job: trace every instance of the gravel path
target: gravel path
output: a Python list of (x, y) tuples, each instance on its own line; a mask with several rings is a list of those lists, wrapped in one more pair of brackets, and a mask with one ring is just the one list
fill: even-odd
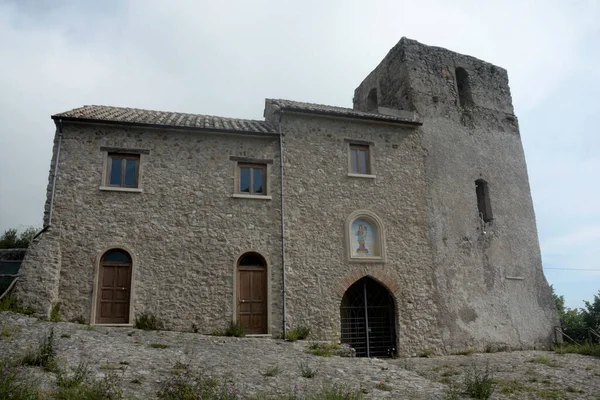
[[(117, 372), (121, 379), (124, 392), (137, 398), (154, 399), (161, 380), (165, 379), (176, 362), (187, 363), (211, 376), (231, 379), (242, 394), (268, 393), (273, 395), (290, 393), (298, 384), (300, 393), (313, 392), (323, 385), (340, 383), (363, 390), (366, 399), (445, 399), (453, 382), (462, 382), (464, 372), (474, 363), (482, 369), (489, 365), (499, 383), (493, 399), (561, 398), (568, 399), (600, 399), (600, 359), (576, 355), (560, 355), (548, 352), (530, 351), (443, 357), (387, 360), (314, 356), (306, 352), (307, 342), (288, 342), (263, 338), (234, 338), (207, 336), (191, 333), (160, 331), (144, 331), (126, 328), (96, 327), (90, 330), (86, 325), (45, 322), (11, 313), (0, 313), (0, 332), (15, 331), (12, 335), (0, 335), (0, 350), (3, 355), (18, 355), (28, 348), (34, 346), (53, 328), (57, 339), (59, 362), (75, 368), (83, 359), (100, 378), (109, 370)], [(302, 378), (299, 363), (303, 363), (318, 371), (314, 378)], [(279, 373), (271, 378), (262, 374), (270, 367), (278, 367)], [(152, 344), (168, 345), (166, 348), (155, 348)], [(51, 375), (45, 372), (44, 379), (49, 382)]]

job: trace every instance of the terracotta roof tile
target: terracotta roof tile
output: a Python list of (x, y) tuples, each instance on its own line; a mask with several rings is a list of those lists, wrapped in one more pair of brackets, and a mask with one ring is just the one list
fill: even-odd
[(422, 125), (421, 121), (416, 113), (400, 110), (393, 110), (397, 115), (392, 115), (388, 114), (371, 112), (365, 112), (349, 108), (340, 107), (309, 103), (280, 99), (266, 99), (266, 102), (285, 110), (316, 114), (337, 116), (342, 117), (363, 119), (385, 121), (415, 125)]
[(222, 131), (275, 134), (277, 132), (267, 123), (262, 121), (228, 118), (205, 115), (159, 111), (131, 108), (91, 105), (87, 105), (68, 111), (53, 115), (52, 119), (79, 120), (92, 122), (101, 122), (159, 126), (164, 127), (200, 129)]

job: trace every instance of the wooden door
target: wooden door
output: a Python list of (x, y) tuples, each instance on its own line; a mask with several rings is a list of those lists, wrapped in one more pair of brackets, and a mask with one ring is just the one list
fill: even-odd
[(237, 286), (237, 322), (246, 328), (248, 334), (263, 334), (267, 333), (267, 291), (266, 268), (263, 266), (240, 266), (238, 267)]
[(127, 253), (121, 250), (111, 250), (102, 257), (99, 273), (98, 281), (96, 317), (96, 323), (101, 324), (124, 324), (129, 323), (130, 293), (131, 289), (131, 276), (132, 266), (131, 259)]

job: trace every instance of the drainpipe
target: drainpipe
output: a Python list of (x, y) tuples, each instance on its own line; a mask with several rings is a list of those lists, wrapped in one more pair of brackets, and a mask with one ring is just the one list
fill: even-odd
[(283, 135), (281, 125), (283, 114), (283, 110), (280, 109), (279, 113), (278, 130), (279, 136), (280, 158), (280, 192), (281, 214), (281, 252), (282, 274), (282, 281), (283, 325), (283, 338), (285, 339), (287, 330), (286, 325), (286, 274), (285, 251), (285, 225), (284, 202), (284, 178), (283, 174), (284, 170), (283, 163)]
[(51, 193), (50, 199), (48, 219), (48, 223), (44, 230), (52, 224), (53, 208), (54, 199), (55, 193), (55, 188), (58, 170), (58, 166), (60, 154), (63, 133), (62, 130), (62, 121), (60, 118), (58, 121), (58, 140), (56, 156), (54, 166), (52, 178)]

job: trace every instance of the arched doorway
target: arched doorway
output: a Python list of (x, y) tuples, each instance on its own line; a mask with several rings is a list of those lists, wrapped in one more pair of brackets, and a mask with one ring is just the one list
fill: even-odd
[(364, 277), (356, 282), (345, 292), (340, 306), (341, 320), (341, 342), (348, 345), (356, 350), (356, 357), (390, 357), (396, 354), (396, 329), (394, 300), (391, 293), (381, 284), (369, 277)]
[(263, 257), (256, 253), (246, 253), (240, 257), (237, 267), (237, 322), (244, 327), (249, 334), (263, 334), (268, 333), (267, 320), (267, 268), (266, 263)]
[(130, 298), (131, 288), (132, 262), (131, 256), (125, 251), (121, 249), (113, 249), (108, 251), (102, 256), (99, 268), (95, 324), (125, 324), (129, 323)]

